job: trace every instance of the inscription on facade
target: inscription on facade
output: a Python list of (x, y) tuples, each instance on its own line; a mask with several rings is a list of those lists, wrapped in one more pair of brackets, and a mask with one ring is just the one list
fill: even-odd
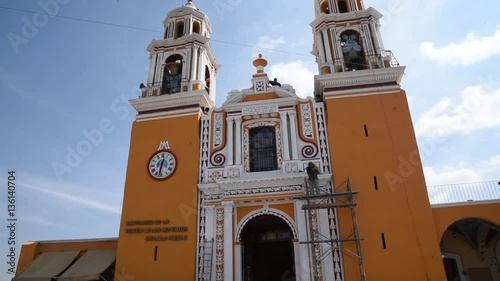
[(263, 106), (258, 106), (246, 107), (242, 108), (242, 115), (246, 115), (263, 114), (270, 113), (279, 112), (279, 110), (278, 105), (261, 105)]
[(166, 219), (158, 219), (154, 220), (136, 220), (126, 221), (125, 234), (146, 234), (145, 241), (181, 241), (189, 239), (186, 233), (188, 231), (188, 226), (170, 226), (170, 220)]

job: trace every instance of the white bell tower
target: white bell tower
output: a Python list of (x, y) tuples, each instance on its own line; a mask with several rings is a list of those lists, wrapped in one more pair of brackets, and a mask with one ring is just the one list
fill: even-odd
[(169, 12), (164, 22), (164, 38), (160, 40), (153, 40), (146, 49), (150, 52), (150, 65), (147, 85), (141, 84), (142, 97), (184, 94), (195, 91), (205, 91), (210, 102), (215, 105), (216, 79), (217, 71), (220, 66), (217, 62), (211, 49), (209, 42), (212, 31), (208, 17), (197, 8), (192, 0), (188, 0), (186, 4)]

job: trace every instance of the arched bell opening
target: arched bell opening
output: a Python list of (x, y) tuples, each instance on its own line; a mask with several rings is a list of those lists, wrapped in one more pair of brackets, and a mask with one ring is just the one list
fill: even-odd
[(210, 90), (211, 82), (210, 71), (208, 66), (205, 66), (205, 86), (206, 90), (210, 95)]
[(330, 10), (329, 8), (328, 1), (323, 1), (320, 6), (321, 13), (328, 14), (330, 14)]
[(361, 38), (359, 33), (353, 30), (349, 30), (344, 32), (340, 36), (340, 42), (344, 59), (345, 71), (351, 71), (362, 70), (367, 68), (364, 52), (362, 45)]
[(446, 275), (447, 281), (487, 281), (500, 280), (499, 266), (500, 254), (500, 228), (498, 224), (479, 218), (467, 218), (458, 221), (449, 226), (442, 236), (440, 244), (442, 255), (443, 263)]
[(344, 0), (340, 0), (336, 3), (338, 4), (339, 12), (341, 13), (345, 13), (349, 12), (348, 6), (346, 1)]
[(200, 34), (201, 32), (201, 27), (200, 22), (195, 21), (193, 24), (193, 33)]
[(292, 230), (286, 221), (276, 216), (267, 214), (258, 216), (253, 218), (246, 224), (242, 230), (240, 238), (241, 243), (242, 271), (242, 280), (247, 281), (252, 281), (256, 280), (263, 281), (288, 280), (291, 281), (295, 280), (295, 269), (294, 250), (292, 238), (294, 238)]
[(178, 38), (182, 37), (184, 34), (184, 22), (182, 21), (178, 21), (175, 26), (175, 39)]
[(179, 93), (181, 90), (182, 75), (183, 63), (183, 57), (179, 55), (172, 55), (165, 61), (163, 82), (162, 87), (161, 95), (168, 94), (172, 94)]

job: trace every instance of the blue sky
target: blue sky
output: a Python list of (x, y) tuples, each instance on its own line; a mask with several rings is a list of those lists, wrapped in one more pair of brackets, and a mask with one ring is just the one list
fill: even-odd
[[(102, 237), (117, 237), (131, 128), (135, 113), (126, 100), (139, 96), (138, 85), (146, 80), (149, 55), (145, 48), (152, 39), (162, 37), (162, 23), (168, 11), (183, 4), (183, 1), (81, 0), (64, 0), (14, 1), (0, 0), (0, 69), (1, 117), (0, 181), (3, 187), (0, 196), (0, 221), (6, 222), (6, 170), (13, 168), (17, 171), (18, 241)], [(408, 67), (401, 86), (407, 91), (420, 148), (428, 185), (500, 179), (500, 163), (500, 77), (500, 21), (498, 17), (500, 2), (493, 0), (480, 1), (470, 5), (449, 0), (383, 0), (365, 2), (365, 6), (372, 6), (383, 14), (382, 31), (385, 48), (393, 51), (400, 63)], [(313, 75), (318, 71), (311, 52), (312, 45), (311, 22), (314, 16), (313, 1), (295, 0), (247, 1), (210, 0), (194, 2), (210, 17), (213, 30), (212, 47), (221, 66), (217, 82), (217, 105), (221, 105), (230, 90), (248, 88), (253, 70), (252, 62), (258, 53), (263, 53), (270, 65), (266, 68), (270, 76), (295, 87), (299, 96), (312, 95)], [(59, 3), (48, 11), (60, 16), (79, 18), (160, 31), (154, 32), (31, 14), (1, 7), (43, 12), (43, 2)], [(5, 227), (1, 227), (0, 235), (2, 256), (7, 245)], [(79, 148), (87, 150), (79, 159), (67, 156)], [(94, 139), (91, 146), (83, 147), (89, 135)], [(66, 170), (55, 172), (59, 164), (67, 166)], [(16, 35), (25, 38), (13, 44), (12, 40)], [(5, 273), (5, 262), (0, 262), (0, 269)], [(33, 30), (25, 26), (37, 23)]]

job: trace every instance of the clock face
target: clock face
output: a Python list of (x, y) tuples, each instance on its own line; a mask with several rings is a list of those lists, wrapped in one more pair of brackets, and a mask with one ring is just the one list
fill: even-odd
[(159, 151), (153, 155), (150, 160), (148, 164), (148, 170), (150, 174), (154, 179), (161, 180), (167, 179), (169, 177), (174, 173), (176, 166), (176, 161), (175, 156), (171, 153), (167, 151)]

